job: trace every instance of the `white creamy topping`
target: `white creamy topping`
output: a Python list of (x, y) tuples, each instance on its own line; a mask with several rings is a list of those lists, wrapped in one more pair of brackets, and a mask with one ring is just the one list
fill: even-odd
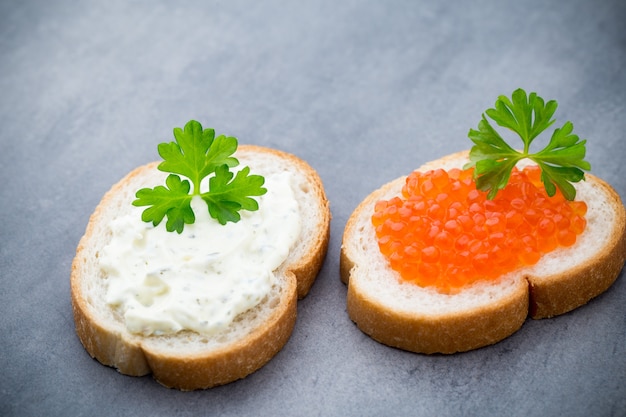
[(186, 329), (209, 335), (227, 328), (235, 317), (259, 304), (269, 292), (276, 279), (273, 272), (285, 261), (300, 232), (299, 208), (291, 186), (291, 174), (285, 172), (265, 177), (266, 194), (258, 198), (259, 210), (253, 212), (242, 210), (240, 222), (223, 225), (209, 216), (206, 204), (200, 197), (193, 197), (192, 206), (196, 219), (194, 224), (186, 225), (182, 234), (166, 231), (165, 220), (156, 228), (140, 219), (142, 208), (133, 208), (132, 214), (117, 219), (111, 224), (112, 240), (101, 252), (100, 267), (108, 277), (107, 303), (123, 315), (127, 329), (131, 332), (146, 335), (171, 334)]

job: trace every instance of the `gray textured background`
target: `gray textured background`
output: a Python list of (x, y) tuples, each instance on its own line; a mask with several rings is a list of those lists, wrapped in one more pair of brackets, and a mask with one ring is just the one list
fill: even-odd
[[(551, 320), (529, 321), (515, 335), (491, 347), (452, 356), (422, 356), (386, 347), (365, 336), (351, 323), (345, 311), (346, 290), (337, 275), (341, 232), (351, 211), (371, 190), (427, 161), (471, 146), (466, 134), (498, 96), (522, 87), (559, 102), (557, 122), (572, 121), (579, 136), (589, 139), (588, 156), (595, 174), (612, 183), (622, 197), (626, 196), (626, 28), (626, 4), (623, 0), (529, 1), (179, 1), (4, 1), (0, 2), (0, 269), (2, 280), (0, 287), (0, 415), (39, 415), (413, 415), (626, 416), (626, 284), (623, 275), (610, 290), (579, 310)], [(156, 144), (172, 139), (172, 129), (193, 118), (245, 142), (274, 147), (297, 154), (319, 170), (333, 209), (331, 245), (323, 270), (308, 297), (299, 303), (297, 326), (288, 344), (268, 365), (244, 380), (211, 390), (187, 393), (164, 389), (150, 378), (127, 378), (89, 358), (75, 335), (69, 297), (69, 271), (74, 252), (89, 216), (104, 192), (134, 167), (157, 158)]]

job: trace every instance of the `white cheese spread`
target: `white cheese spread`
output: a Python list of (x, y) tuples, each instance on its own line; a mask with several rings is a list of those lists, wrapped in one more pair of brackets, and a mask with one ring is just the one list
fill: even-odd
[(172, 334), (185, 329), (209, 335), (227, 328), (236, 316), (258, 305), (270, 291), (276, 279), (273, 272), (284, 262), (300, 233), (300, 219), (298, 205), (291, 184), (291, 174), (285, 172), (265, 177), (266, 194), (258, 198), (259, 210), (254, 212), (242, 210), (240, 222), (223, 225), (209, 216), (206, 204), (200, 197), (193, 197), (192, 206), (196, 219), (193, 224), (185, 226), (182, 234), (167, 232), (164, 223), (156, 227), (141, 220), (141, 208), (133, 207), (133, 213), (119, 218), (110, 224), (112, 241), (101, 251), (100, 266), (108, 280), (106, 302), (123, 316), (127, 330), (144, 335)]

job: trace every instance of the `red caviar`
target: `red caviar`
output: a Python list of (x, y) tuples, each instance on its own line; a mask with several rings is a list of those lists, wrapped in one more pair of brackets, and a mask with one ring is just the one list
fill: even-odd
[(539, 167), (527, 167), (522, 170), (513, 169), (508, 184), (493, 200), (487, 200), (486, 193), (476, 189), (472, 169), (433, 170), (423, 173), (416, 171), (409, 175), (402, 190), (402, 196), (377, 202), (372, 219), (381, 252), (403, 279), (421, 286), (434, 286), (441, 292), (453, 292), (463, 286), (482, 279), (492, 280), (519, 267), (536, 264), (541, 256), (557, 248), (573, 245), (586, 226), (585, 215), (588, 207), (581, 201), (567, 201), (559, 191), (552, 197), (548, 197), (541, 181)]

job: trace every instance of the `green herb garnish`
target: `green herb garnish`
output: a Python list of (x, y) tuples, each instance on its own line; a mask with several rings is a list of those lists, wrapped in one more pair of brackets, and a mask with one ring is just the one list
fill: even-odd
[(585, 179), (583, 170), (590, 170), (590, 164), (583, 160), (586, 152), (585, 140), (580, 141), (577, 135), (572, 134), (573, 126), (568, 120), (562, 127), (555, 130), (547, 146), (539, 152), (530, 153), (530, 144), (538, 135), (554, 123), (553, 116), (557, 107), (557, 102), (553, 100), (546, 102), (534, 92), (529, 95), (522, 89), (518, 89), (512, 93), (512, 100), (504, 96), (499, 96), (494, 108), (486, 109), (486, 114), (500, 126), (510, 129), (518, 134), (525, 144), (522, 153), (509, 146), (490, 124), (484, 114), (478, 125), (478, 130), (470, 129), (468, 136), (475, 144), (470, 151), (470, 161), (465, 168), (475, 166), (474, 176), (477, 188), (483, 191), (488, 191), (487, 199), (493, 199), (499, 190), (504, 188), (509, 181), (510, 173), (517, 162), (525, 158), (533, 160), (541, 169), (541, 179), (548, 195), (553, 196), (558, 188), (567, 200), (575, 199), (576, 191), (571, 183)]
[[(237, 138), (221, 135), (216, 138), (214, 129), (204, 129), (199, 122), (192, 120), (185, 125), (184, 130), (176, 127), (173, 132), (176, 142), (162, 143), (158, 145), (158, 152), (164, 161), (159, 164), (158, 169), (170, 173), (164, 186), (140, 189), (136, 194), (137, 199), (132, 202), (133, 206), (149, 206), (142, 212), (142, 221), (152, 222), (155, 227), (167, 216), (166, 229), (170, 232), (175, 231), (182, 234), (185, 224), (194, 224), (195, 216), (191, 206), (192, 197), (197, 194), (207, 203), (209, 215), (223, 225), (229, 222), (236, 222), (240, 220), (239, 210), (256, 211), (259, 203), (251, 196), (260, 196), (268, 191), (262, 187), (265, 179), (259, 175), (251, 175), (249, 167), (245, 167), (235, 174), (229, 170), (240, 163), (233, 155), (238, 147)], [(209, 191), (202, 193), (200, 189), (201, 180), (213, 174), (209, 179)], [(190, 195), (191, 186), (189, 180), (193, 185), (193, 190)], [(182, 180), (180, 176), (188, 177)]]

